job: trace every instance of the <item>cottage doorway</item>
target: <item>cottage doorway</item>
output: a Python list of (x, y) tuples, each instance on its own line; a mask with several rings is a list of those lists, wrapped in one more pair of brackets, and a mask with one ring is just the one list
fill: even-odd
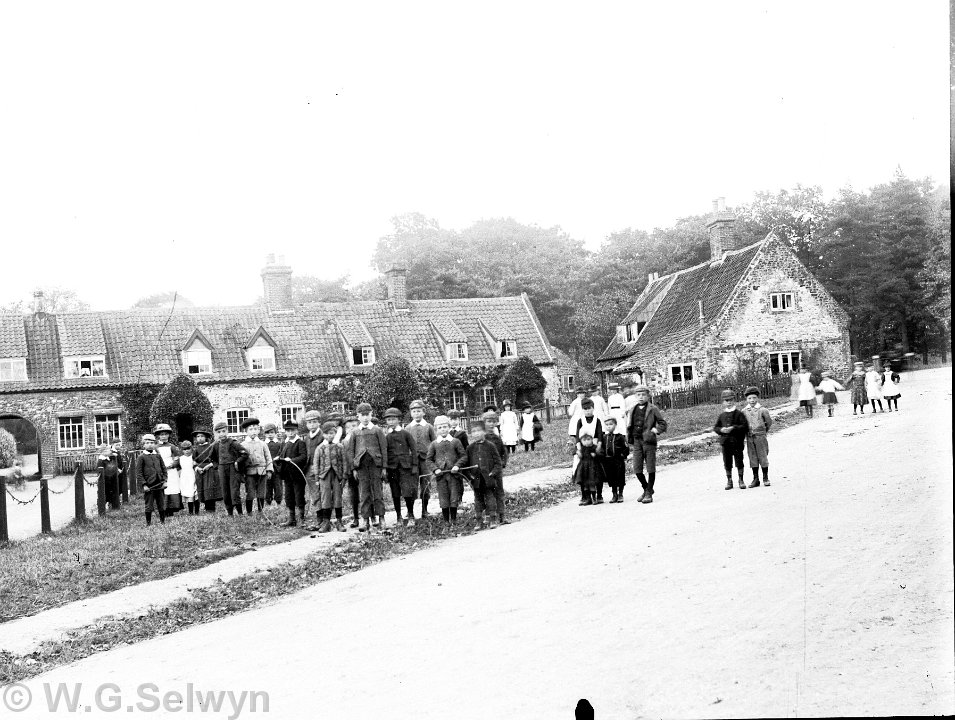
[(175, 427), (177, 440), (180, 444), (184, 440), (191, 440), (193, 432), (195, 428), (195, 422), (192, 413), (180, 413), (175, 415)]
[(41, 477), (42, 473), (42, 459), (40, 449), (40, 436), (36, 428), (30, 420), (19, 415), (13, 414), (0, 414), (0, 427), (11, 433), (16, 440), (18, 458), (22, 464), (23, 477), (28, 479)]

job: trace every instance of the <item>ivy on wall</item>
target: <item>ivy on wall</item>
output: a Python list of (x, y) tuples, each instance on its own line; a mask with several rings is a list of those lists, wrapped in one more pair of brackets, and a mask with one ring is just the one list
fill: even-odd
[(179, 374), (161, 389), (153, 401), (149, 414), (149, 422), (151, 427), (158, 423), (168, 423), (173, 429), (171, 441), (175, 443), (187, 438), (177, 438), (176, 415), (191, 415), (193, 427), (211, 428), (213, 419), (213, 408), (208, 398), (198, 387), (195, 382), (189, 375)]
[(337, 378), (304, 378), (297, 381), (302, 391), (302, 399), (306, 410), (315, 409), (327, 413), (335, 403), (343, 403), (347, 406), (353, 407), (364, 400), (363, 378), (359, 375), (352, 374)]
[(511, 398), (517, 407), (526, 402), (534, 406), (542, 405), (547, 382), (541, 371), (533, 361), (527, 356), (520, 356), (506, 368), (496, 386), (498, 399)]
[(119, 400), (126, 413), (126, 424), (124, 437), (133, 443), (138, 445), (140, 436), (152, 430), (150, 419), (150, 413), (153, 402), (163, 387), (157, 384), (139, 384), (121, 388), (119, 392)]

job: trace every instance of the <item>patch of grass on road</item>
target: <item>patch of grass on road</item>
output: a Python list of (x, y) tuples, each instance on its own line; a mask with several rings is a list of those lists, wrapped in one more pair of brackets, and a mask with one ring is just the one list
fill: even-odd
[(161, 524), (154, 518), (152, 527), (145, 527), (142, 503), (134, 501), (102, 518), (94, 515), (88, 524), (70, 524), (50, 536), (39, 536), (0, 547), (0, 623), (131, 585), (167, 577), (199, 568), (259, 546), (282, 542), (303, 536), (301, 531), (277, 527), (287, 518), (284, 508), (267, 508), (264, 515), (228, 517), (223, 509), (216, 513), (193, 516), (181, 513)]
[[(676, 439), (711, 430), (719, 414), (722, 410), (722, 404), (707, 404), (686, 408), (664, 411), (669, 427), (665, 439)], [(785, 398), (771, 398), (760, 402), (763, 406), (771, 410), (792, 401), (786, 396)]]
[[(440, 520), (421, 521), (414, 529), (399, 529), (388, 535), (357, 536), (325, 550), (312, 553), (302, 562), (282, 564), (206, 588), (193, 590), (192, 596), (165, 607), (150, 609), (135, 617), (109, 619), (75, 631), (62, 640), (44, 643), (34, 652), (27, 655), (16, 655), (0, 650), (0, 685), (17, 682), (117, 646), (133, 643), (180, 631), (191, 626), (211, 621), (264, 604), (319, 583), (363, 568), (391, 558), (401, 556), (452, 538), (474, 534), (474, 515), (470, 507), (460, 514), (458, 528), (446, 530)], [(508, 517), (515, 522), (560, 502), (578, 491), (569, 483), (508, 493)], [(505, 528), (481, 532), (506, 532)]]

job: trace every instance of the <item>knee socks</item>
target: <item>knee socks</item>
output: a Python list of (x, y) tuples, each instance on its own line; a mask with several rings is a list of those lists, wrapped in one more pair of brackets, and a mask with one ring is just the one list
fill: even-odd
[(655, 476), (656, 472), (649, 472), (648, 475), (648, 481), (647, 486), (651, 494), (653, 493), (654, 489)]
[(648, 487), (646, 477), (643, 473), (636, 473), (637, 477), (640, 483), (645, 491)]
[(450, 508), (442, 508), (441, 510), (443, 519), (447, 523), (451, 522), (450, 521)]
[(414, 519), (414, 498), (404, 498), (407, 514), (408, 519)]
[(756, 481), (759, 479), (759, 467), (752, 467), (751, 471), (752, 469), (753, 480)]
[(450, 509), (449, 507), (449, 511), (451, 522), (456, 521), (457, 517), (457, 512), (458, 508), (456, 507), (451, 507)]
[(352, 512), (354, 520), (357, 521), (359, 520), (359, 498), (357, 497), (357, 493), (352, 493), (352, 499), (351, 497), (352, 507)]
[(258, 497), (257, 502), (258, 511), (261, 512), (263, 511), (265, 502), (263, 498), (259, 498)]
[(333, 510), (335, 510), (335, 514), (336, 520), (341, 521), (343, 517), (343, 511), (342, 507), (337, 507)]
[(396, 514), (397, 520), (401, 521), (401, 504), (402, 500), (400, 492), (400, 488), (396, 485), (392, 485), (391, 492), (393, 504)]
[[(762, 474), (763, 480), (764, 482), (768, 480), (768, 467), (763, 467), (762, 470)], [(754, 476), (755, 474), (755, 467), (754, 469)]]

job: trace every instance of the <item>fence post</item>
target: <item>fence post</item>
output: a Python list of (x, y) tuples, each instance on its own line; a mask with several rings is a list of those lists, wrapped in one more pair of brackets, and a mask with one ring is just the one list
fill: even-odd
[(551, 408), (549, 400), (546, 400), (544, 408), (545, 412), (546, 422), (551, 425)]
[(97, 512), (99, 516), (104, 516), (106, 513), (106, 496), (104, 472), (99, 472), (97, 480)]
[(7, 543), (9, 540), (7, 514), (6, 493), (7, 495), (6, 484), (6, 476), (0, 472), (0, 543)]
[(77, 462), (74, 477), (75, 513), (75, 518), (77, 522), (82, 523), (86, 521), (85, 498), (85, 479), (82, 462)]
[(40, 483), (40, 497), (41, 519), (41, 532), (45, 534), (52, 533), (50, 514), (49, 499), (48, 482), (46, 478), (42, 477)]
[(131, 470), (129, 460), (129, 456), (127, 453), (123, 471), (119, 474), (119, 490), (121, 497), (121, 503), (125, 504), (129, 504), (129, 474)]
[(138, 493), (138, 480), (136, 472), (136, 462), (137, 456), (133, 451), (127, 456), (131, 458), (126, 467), (126, 477), (125, 486), (128, 492), (128, 493), (124, 498), (127, 502), (130, 496), (135, 497)]

